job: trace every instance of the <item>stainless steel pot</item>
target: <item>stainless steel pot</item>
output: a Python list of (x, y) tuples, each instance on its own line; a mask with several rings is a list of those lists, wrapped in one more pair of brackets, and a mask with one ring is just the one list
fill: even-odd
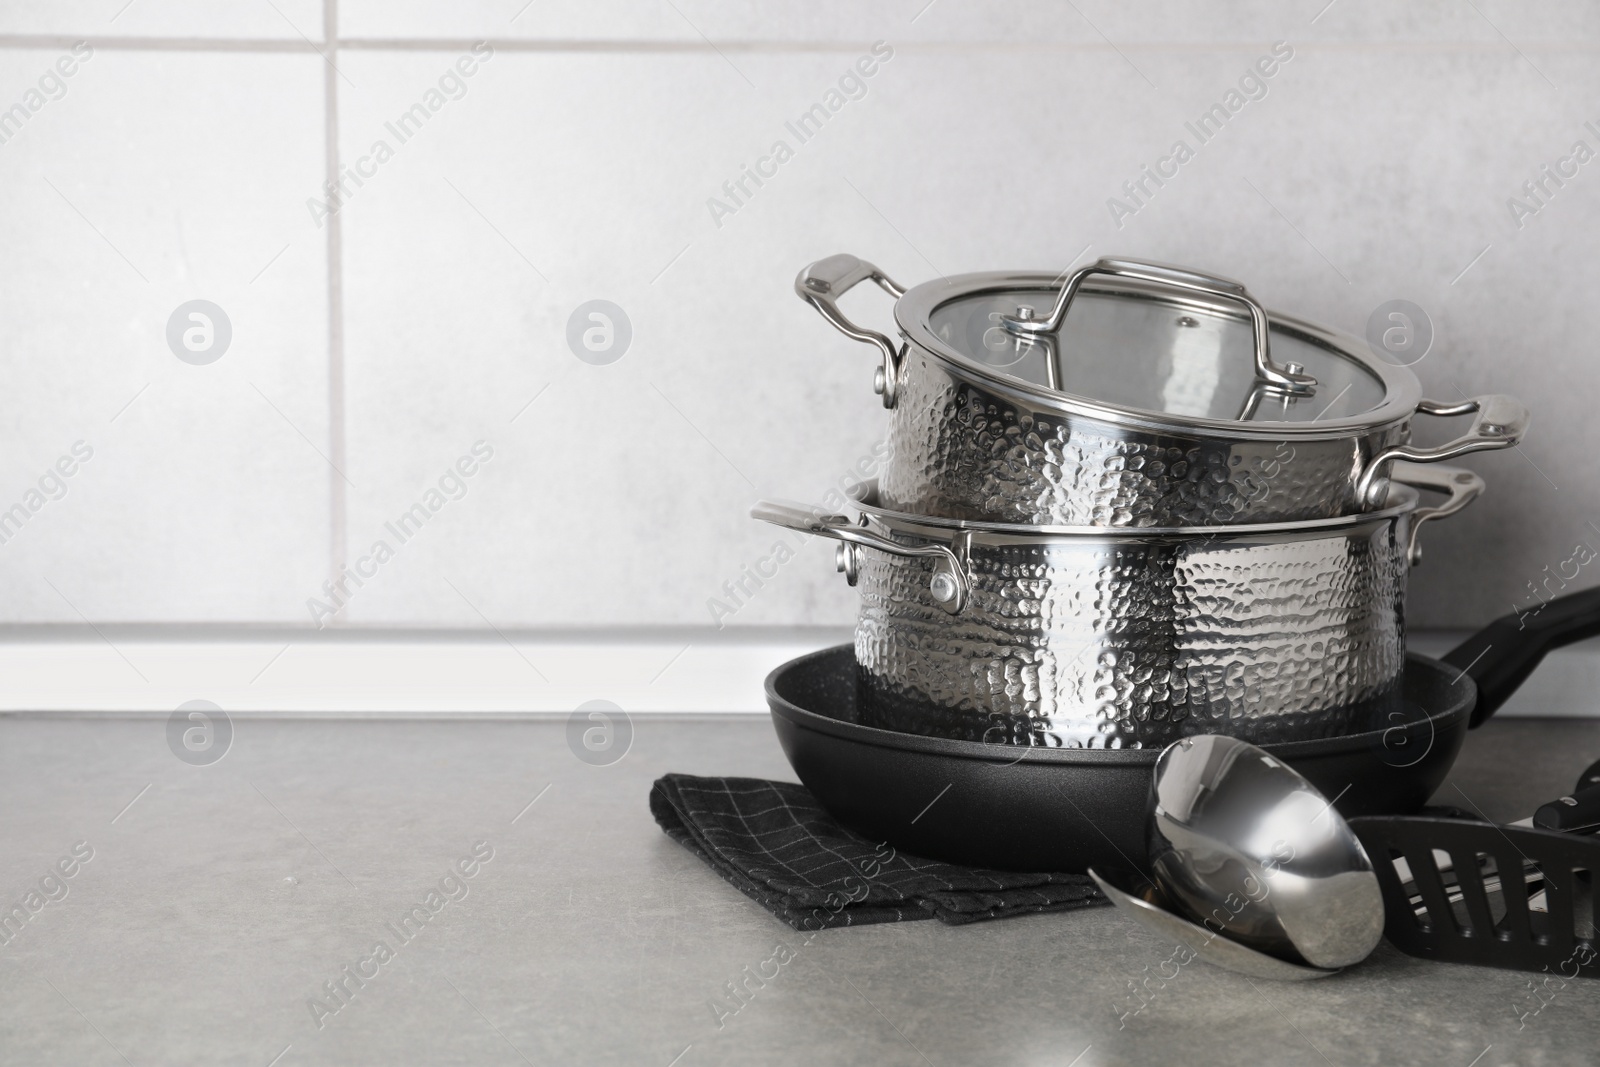
[[(1328, 518), (1386, 507), (1388, 470), (1394, 461), (1431, 462), (1517, 443), (1529, 423), (1526, 408), (1510, 396), (1488, 395), (1450, 404), (1424, 400), (1414, 374), (1368, 352), (1363, 342), (1264, 309), (1240, 283), (1186, 269), (1136, 260), (1104, 259), (1066, 278), (1040, 273), (984, 273), (934, 280), (907, 291), (871, 264), (845, 254), (812, 263), (796, 277), (796, 292), (848, 337), (873, 345), (882, 353), (875, 384), (891, 414), (891, 456), (879, 480), (883, 506), (922, 515), (1038, 525), (1138, 527), (1202, 526)], [(902, 343), (852, 322), (839, 308), (837, 298), (866, 279), (892, 294)], [(1476, 415), (1467, 432), (1435, 448), (1410, 445), (1411, 421), (1415, 415)]]
[(856, 640), (862, 712), (875, 725), (910, 732), (1010, 744), (1117, 748), (1165, 745), (1180, 736), (1212, 732), (1271, 742), (1336, 736), (1396, 692), (1405, 658), (1404, 599), (1408, 566), (1418, 558), (1416, 535), (1422, 523), (1459, 511), (1483, 490), (1483, 480), (1467, 470), (1397, 463), (1396, 477), (1449, 495), (1439, 506), (1423, 507), (1412, 484), (1391, 483), (1384, 509), (1354, 516), (1289, 523), (1166, 529), (1042, 528), (925, 518), (879, 507), (871, 485), (861, 493), (859, 521), (799, 505), (764, 501), (751, 512), (756, 518), (839, 542), (838, 566), (862, 592)]

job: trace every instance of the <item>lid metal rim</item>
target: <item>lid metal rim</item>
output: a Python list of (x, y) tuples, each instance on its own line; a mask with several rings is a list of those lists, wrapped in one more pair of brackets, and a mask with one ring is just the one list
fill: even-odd
[(1380, 526), (1418, 509), (1421, 493), (1413, 486), (1391, 482), (1389, 504), (1381, 510), (1328, 518), (1262, 523), (1240, 523), (1212, 526), (1155, 527), (1034, 525), (971, 520), (914, 514), (885, 508), (877, 503), (877, 479), (860, 482), (849, 495), (856, 509), (887, 527), (916, 536), (947, 540), (956, 533), (971, 532), (977, 542), (995, 545), (1052, 543), (1081, 544), (1092, 541), (1121, 544), (1206, 541), (1225, 542), (1304, 539), (1317, 536), (1343, 534), (1363, 526)]
[[(1047, 409), (1119, 425), (1179, 434), (1207, 431), (1217, 436), (1258, 440), (1305, 440), (1346, 438), (1408, 421), (1422, 398), (1421, 382), (1408, 369), (1363, 355), (1364, 342), (1346, 334), (1275, 311), (1268, 311), (1271, 328), (1332, 350), (1380, 379), (1386, 399), (1367, 413), (1325, 421), (1305, 422), (1246, 422), (1169, 415), (1031, 387), (1025, 381), (986, 369), (936, 336), (928, 323), (933, 311), (952, 299), (1011, 289), (1059, 290), (1061, 275), (1042, 272), (980, 272), (929, 281), (909, 289), (895, 304), (896, 325), (909, 342), (936, 359), (960, 380), (1027, 407)], [(1245, 318), (1237, 309), (1190, 294), (1180, 294), (1120, 278), (1084, 284), (1083, 294), (1136, 296), (1241, 321)]]

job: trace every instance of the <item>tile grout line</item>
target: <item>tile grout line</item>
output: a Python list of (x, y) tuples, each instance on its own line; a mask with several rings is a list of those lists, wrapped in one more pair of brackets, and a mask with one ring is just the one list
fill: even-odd
[[(338, 474), (346, 465), (342, 283), (342, 225), (340, 212), (334, 211), (328, 215), (327, 260), (328, 290), (328, 429), (331, 464), (335, 469), (329, 480), (330, 506), (330, 577), (337, 588), (344, 571), (347, 534), (347, 495), (343, 479)], [(325, 121), (325, 180), (337, 189), (340, 176), (338, 78), (337, 64), (339, 43), (337, 0), (323, 0), (323, 27), (326, 61), (324, 69)]]
[[(709, 53), (719, 51), (788, 53), (855, 51), (871, 43), (849, 39), (805, 40), (778, 40), (732, 39), (709, 44), (703, 41), (638, 39), (528, 38), (495, 41), (495, 48), (508, 52), (637, 53)], [(126, 51), (178, 51), (256, 53), (305, 53), (305, 41), (278, 38), (125, 36), (92, 38), (95, 48)], [(1072, 52), (1109, 52), (1113, 50), (1099, 41), (1019, 42), (1000, 39), (981, 39), (969, 41), (909, 41), (895, 47), (916, 53), (989, 51)], [(1407, 42), (1333, 41), (1297, 44), (1310, 51), (1440, 52), (1445, 51), (1493, 52), (1504, 47), (1499, 41), (1447, 40)], [(336, 48), (378, 51), (460, 51), (484, 37), (417, 38), (339, 37), (326, 36), (323, 43)], [(1259, 41), (1242, 39), (1195, 43), (1164, 40), (1120, 43), (1123, 49), (1173, 53), (1207, 52), (1254, 46)], [(65, 49), (89, 35), (82, 34), (32, 34), (0, 33), (0, 49)], [(1565, 54), (1600, 53), (1600, 43), (1551, 39), (1523, 43), (1536, 51)]]

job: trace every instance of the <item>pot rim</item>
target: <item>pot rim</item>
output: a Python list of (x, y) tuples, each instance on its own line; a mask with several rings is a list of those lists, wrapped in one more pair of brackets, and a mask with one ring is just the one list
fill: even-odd
[[(1381, 381), (1386, 399), (1368, 412), (1322, 422), (1252, 422), (1169, 415), (1030, 386), (1028, 382), (982, 367), (936, 336), (929, 321), (933, 311), (953, 298), (1014, 289), (1059, 292), (1062, 273), (1038, 271), (973, 272), (927, 281), (908, 290), (894, 304), (895, 321), (907, 342), (930, 356), (960, 380), (1025, 406), (1095, 419), (1119, 426), (1184, 435), (1200, 434), (1233, 440), (1336, 440), (1358, 436), (1410, 420), (1423, 396), (1420, 381), (1408, 368), (1371, 357), (1361, 351), (1364, 342), (1348, 334), (1275, 311), (1268, 312), (1271, 329), (1332, 351), (1337, 357), (1355, 362)], [(1140, 298), (1246, 322), (1249, 316), (1226, 303), (1126, 279), (1085, 282), (1082, 293)]]
[(1386, 506), (1378, 510), (1328, 518), (1269, 523), (1242, 523), (1212, 526), (1146, 527), (1066, 526), (1015, 524), (914, 514), (885, 508), (877, 503), (878, 480), (874, 479), (858, 483), (849, 493), (853, 505), (867, 517), (890, 529), (931, 540), (945, 540), (969, 532), (975, 542), (986, 544), (1035, 544), (1056, 542), (1079, 545), (1092, 542), (1124, 544), (1265, 541), (1299, 540), (1334, 534), (1343, 535), (1358, 527), (1386, 525), (1415, 512), (1421, 503), (1420, 491), (1413, 486), (1391, 481)]

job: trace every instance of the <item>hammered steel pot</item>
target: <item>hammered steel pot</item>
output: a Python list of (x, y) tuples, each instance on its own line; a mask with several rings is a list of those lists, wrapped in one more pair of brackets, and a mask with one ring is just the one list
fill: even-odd
[(1458, 511), (1483, 490), (1479, 476), (1460, 469), (1407, 465), (1396, 476), (1449, 495), (1438, 507), (1422, 507), (1414, 485), (1391, 482), (1385, 509), (1339, 519), (1210, 528), (1131, 530), (1036, 528), (924, 518), (878, 507), (871, 485), (861, 493), (859, 521), (794, 504), (762, 502), (751, 513), (759, 519), (840, 542), (838, 563), (862, 594), (856, 639), (863, 722), (904, 732), (1021, 745), (1121, 748), (1160, 745), (1193, 733), (1221, 733), (1262, 742), (1337, 736), (1395, 692), (1405, 659), (1404, 602), (1408, 568), (1417, 557), (1416, 533), (1423, 522)]
[[(982, 273), (930, 281), (907, 292), (870, 263), (840, 254), (811, 264), (796, 277), (796, 292), (842, 332), (881, 351), (875, 384), (889, 410), (891, 456), (879, 479), (879, 501), (887, 508), (922, 515), (1033, 525), (1136, 527), (1206, 526), (1329, 518), (1386, 507), (1389, 468), (1395, 461), (1432, 462), (1517, 443), (1527, 427), (1528, 411), (1514, 398), (1491, 394), (1448, 405), (1427, 401), (1412, 371), (1374, 355), (1362, 342), (1264, 309), (1238, 282), (1164, 264), (1105, 258), (1065, 279), (1045, 273)], [(841, 294), (869, 279), (897, 298), (894, 313), (903, 341), (854, 324), (836, 304)], [(1476, 415), (1467, 432), (1436, 448), (1411, 445), (1411, 421), (1416, 416)]]

